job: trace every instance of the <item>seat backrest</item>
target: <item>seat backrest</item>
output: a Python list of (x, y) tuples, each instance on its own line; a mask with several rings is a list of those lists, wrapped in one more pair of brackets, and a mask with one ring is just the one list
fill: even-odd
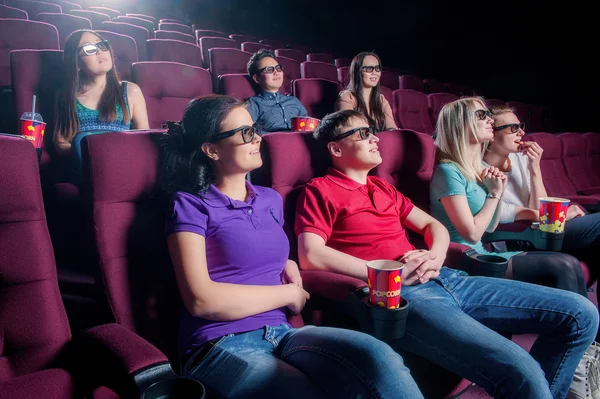
[(332, 54), (322, 53), (310, 53), (306, 55), (306, 61), (318, 62), (322, 62), (326, 63), (333, 64), (335, 63), (335, 59), (333, 55)]
[(68, 14), (83, 17), (88, 19), (91, 22), (93, 30), (102, 29), (102, 23), (106, 21), (110, 21), (111, 17), (107, 14), (89, 10), (80, 10), (74, 9), (67, 12)]
[(452, 82), (450, 82), (445, 84), (447, 91), (460, 97), (461, 96), (468, 96), (472, 95), (472, 89), (468, 86), (463, 84)]
[(60, 5), (63, 13), (65, 13), (71, 10), (77, 9), (81, 10), (82, 6), (78, 4), (72, 2), (60, 0), (54, 0), (51, 2)]
[(246, 74), (225, 74), (219, 76), (218, 80), (219, 82), (219, 93), (235, 97), (241, 100), (245, 100), (257, 94), (254, 88), (254, 85), (250, 77)]
[(36, 151), (30, 142), (19, 136), (9, 135), (0, 135), (0, 168), (2, 175), (0, 182), (0, 299), (0, 318), (2, 325), (0, 332), (0, 379), (4, 381), (18, 376), (41, 370), (50, 366), (71, 336), (68, 322), (58, 285), (56, 267), (44, 209)]
[(282, 49), (286, 48), (286, 44), (285, 41), (281, 40), (271, 39), (262, 39), (264, 40), (259, 40), (259, 43), (265, 44), (270, 46), (273, 48), (278, 49)]
[(382, 70), (380, 79), (381, 85), (389, 88), (393, 90), (395, 90), (399, 89), (399, 77), (396, 72), (388, 70)]
[(399, 89), (406, 90), (413, 90), (417, 91), (424, 92), (424, 85), (423, 81), (420, 77), (413, 75), (400, 75), (399, 78)]
[(117, 10), (105, 7), (95, 6), (89, 6), (91, 7), (86, 7), (90, 10), (109, 15), (111, 19), (115, 19), (122, 14), (121, 13), (121, 12)]
[(529, 116), (528, 125), (526, 126), (526, 130), (531, 133), (536, 132), (544, 131), (544, 108), (540, 106), (534, 105), (529, 105)]
[(600, 133), (584, 133), (583, 136), (585, 141), (586, 155), (586, 163), (588, 168), (588, 172), (593, 182), (595, 187), (600, 186)]
[[(182, 33), (189, 35), (194, 36), (194, 33), (191, 27), (188, 25), (177, 23), (159, 23), (158, 28), (160, 30), (170, 31), (174, 31)], [(194, 39), (195, 41), (195, 36)]]
[(134, 13), (126, 13), (125, 16), (129, 17), (133, 17), (142, 19), (153, 22), (153, 23), (156, 22), (156, 17), (151, 16), (146, 14)]
[(160, 20), (159, 18), (159, 23), (177, 23), (185, 25), (187, 25), (188, 24), (184, 21), (179, 19), (167, 18), (161, 18)]
[(94, 227), (96, 249), (107, 298), (117, 323), (139, 334), (156, 345), (168, 355), (176, 354), (179, 297), (172, 275), (172, 269), (164, 235), (166, 200), (158, 194), (156, 185), (159, 162), (158, 142), (163, 133), (151, 132), (112, 132), (87, 136), (82, 142), (82, 157), (85, 186), (86, 209), (90, 210)]
[(209, 49), (216, 48), (228, 48), (239, 49), (239, 45), (234, 40), (226, 38), (218, 37), (203, 37), (199, 39), (198, 45), (199, 45), (201, 51), (203, 64), (205, 68), (209, 68), (210, 64), (210, 60)]
[(244, 51), (251, 53), (255, 53), (263, 49), (268, 50), (272, 50), (272, 47), (271, 47), (267, 45), (256, 42), (242, 42), (240, 46), (241, 50)]
[(456, 95), (451, 93), (435, 93), (427, 95), (428, 101), (428, 108), (432, 126), (436, 126), (437, 121), (439, 113), (441, 109), (445, 104), (458, 100), (460, 98)]
[(167, 120), (179, 121), (186, 106), (194, 98), (212, 93), (212, 82), (209, 72), (201, 68), (178, 63), (168, 62), (149, 61), (134, 63), (132, 67), (132, 80), (139, 85), (146, 101), (148, 112), (150, 129), (160, 129)]
[(121, 22), (129, 23), (133, 25), (140, 26), (145, 28), (150, 32), (154, 31), (155, 26), (154, 22), (153, 22), (149, 20), (137, 17), (127, 16), (121, 16), (123, 15), (116, 17), (116, 21)]
[[(20, 19), (0, 19), (0, 87), (11, 85), (10, 59), (9, 54), (12, 50), (25, 49), (49, 49), (60, 50), (58, 31), (54, 26), (47, 23)], [(19, 34), (14, 33), (19, 32)]]
[(257, 41), (259, 40), (254, 37), (248, 35), (242, 34), (230, 34), (229, 37), (230, 39), (234, 40), (239, 43), (250, 42), (259, 42)]
[(196, 39), (196, 43), (199, 43), (199, 40), (203, 37), (217, 37), (228, 38), (226, 37), (228, 36), (221, 32), (212, 30), (196, 29), (194, 32)]
[(441, 93), (445, 92), (445, 84), (442, 82), (436, 79), (428, 78), (430, 79), (424, 79), (423, 82), (426, 95), (427, 94), (437, 93)]
[(300, 64), (301, 68), (301, 78), (317, 78), (329, 80), (337, 82), (337, 69), (333, 63), (332, 63), (306, 61)]
[(62, 81), (62, 72), (64, 68), (63, 59), (63, 52), (59, 50), (15, 50), (10, 55), (10, 61), (12, 73), (12, 87), (16, 111), (15, 119), (19, 119), (24, 112), (31, 112), (31, 104), (33, 95), (37, 95), (36, 110), (47, 124), (45, 129), (44, 140), (45, 147), (51, 146), (54, 124), (54, 113), (56, 94), (60, 89)]
[(284, 70), (284, 78), (282, 87), (280, 89), (280, 93), (287, 95), (291, 93), (292, 89), (291, 82), (301, 77), (300, 68), (300, 63), (294, 59), (289, 58), (282, 56), (278, 56), (277, 59), (278, 63), (283, 66)]
[(218, 86), (218, 76), (226, 74), (247, 74), (247, 64), (252, 54), (238, 49), (228, 48), (216, 48), (210, 50), (210, 70), (213, 80), (213, 88), (216, 93)]
[(165, 61), (176, 62), (199, 67), (202, 67), (202, 56), (199, 47), (193, 44), (176, 40), (164, 39), (149, 39), (147, 42), (147, 55), (149, 61)]
[(196, 45), (195, 37), (191, 35), (175, 31), (158, 30), (154, 32), (155, 38), (160, 39), (169, 39), (182, 41), (190, 43)]
[(372, 174), (381, 178), (393, 185), (403, 194), (412, 200), (415, 205), (424, 211), (429, 212), (429, 187), (433, 173), (435, 158), (435, 147), (434, 142), (430, 135), (402, 129), (382, 132), (378, 134), (379, 142), (379, 149), (383, 162), (373, 170)]
[(348, 66), (342, 66), (344, 67), (339, 67), (337, 68), (337, 72), (338, 82), (342, 84), (344, 86), (342, 87), (347, 87), (349, 83), (350, 79), (350, 67)]
[(405, 129), (409, 129), (428, 134), (433, 133), (433, 126), (429, 114), (427, 97), (423, 92), (412, 90), (399, 89), (394, 92), (394, 117), (398, 127)]
[[(565, 166), (565, 170), (568, 177), (574, 185), (577, 190), (579, 191), (596, 186), (593, 176), (593, 172), (588, 169), (585, 138), (581, 134), (575, 133), (566, 133), (558, 135), (561, 143), (562, 159)], [(595, 167), (600, 169), (600, 164)]]
[(28, 18), (28, 14), (26, 11), (16, 8), (0, 4), (0, 18), (4, 19), (8, 18), (17, 19), (23, 19), (27, 20)]
[(276, 56), (279, 57), (281, 56), (293, 59), (297, 61), (299, 63), (305, 62), (307, 59), (306, 53), (303, 51), (295, 49), (276, 49), (275, 52)]
[(30, 19), (37, 19), (37, 15), (44, 12), (51, 13), (63, 13), (62, 8), (57, 4), (50, 3), (38, 1), (26, 0), (8, 0), (7, 5), (23, 10), (27, 12)]
[(131, 76), (131, 64), (138, 61), (138, 52), (136, 43), (134, 39), (128, 36), (108, 31), (97, 30), (96, 32), (100, 34), (104, 39), (108, 40), (113, 51), (114, 55), (114, 62), (118, 75), (121, 80), (130, 80)]
[(350, 67), (352, 60), (352, 58), (344, 57), (340, 57), (342, 58), (337, 58), (334, 60), (334, 64), (339, 68), (344, 67)]
[(562, 157), (562, 151), (560, 139), (557, 135), (543, 133), (526, 134), (525, 139), (537, 142), (544, 149), (540, 163), (545, 187), (549, 196), (574, 195), (578, 195), (574, 185), (569, 179), (566, 173), (564, 163)]
[(92, 29), (92, 25), (90, 20), (86, 18), (62, 13), (41, 13), (37, 15), (37, 20), (39, 21), (48, 23), (56, 27), (59, 35), (60, 48), (64, 50), (64, 45), (68, 36), (74, 31), (82, 29)]
[(341, 85), (337, 82), (323, 79), (314, 78), (310, 79), (300, 79), (294, 80), (292, 84), (293, 88), (292, 93), (299, 99), (306, 109), (308, 116), (321, 119), (327, 114), (333, 112), (335, 102), (339, 94), (343, 89)]
[(139, 61), (147, 61), (147, 41), (149, 38), (149, 33), (147, 29), (137, 26), (122, 22), (104, 21), (106, 22), (102, 22), (101, 29), (104, 30), (126, 35), (134, 39), (137, 48)]
[(271, 187), (282, 196), (284, 207), (284, 229), (290, 241), (290, 258), (297, 259), (297, 241), (294, 231), (294, 222), (298, 197), (305, 184), (315, 177), (323, 176), (331, 162), (325, 146), (313, 139), (311, 133), (299, 132), (283, 132), (281, 133), (273, 133), (263, 136), (261, 151), (264, 165), (256, 171), (255, 178), (257, 184)]

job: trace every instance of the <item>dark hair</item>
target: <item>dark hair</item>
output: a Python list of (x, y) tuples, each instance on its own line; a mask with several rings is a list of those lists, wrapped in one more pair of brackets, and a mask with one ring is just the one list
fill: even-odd
[(275, 53), (270, 50), (262, 49), (255, 53), (251, 56), (247, 66), (248, 73), (251, 78), (255, 75), (259, 73), (258, 65), (261, 60), (268, 57), (276, 59)]
[(357, 106), (355, 110), (363, 114), (367, 118), (370, 125), (375, 127), (376, 131), (381, 131), (385, 130), (385, 114), (383, 110), (383, 105), (381, 99), (380, 80), (376, 86), (372, 88), (369, 103), (369, 107), (370, 113), (367, 113), (367, 107), (363, 97), (362, 66), (364, 59), (368, 56), (374, 56), (378, 61), (381, 66), (380, 58), (373, 52), (361, 52), (353, 58), (350, 68), (350, 81), (347, 88), (355, 97)]
[(339, 130), (353, 118), (357, 118), (366, 119), (365, 115), (355, 110), (342, 110), (327, 115), (323, 118), (316, 129), (313, 134), (315, 140), (327, 143), (331, 141), (340, 134), (345, 133)]
[(221, 132), (221, 123), (234, 108), (244, 106), (243, 102), (230, 96), (212, 94), (197, 98), (189, 102), (184, 111), (182, 121), (178, 122), (167, 121), (168, 130), (163, 138), (161, 147), (162, 153), (161, 166), (159, 179), (161, 187), (169, 194), (182, 191), (194, 194), (204, 194), (214, 182), (215, 178), (213, 165), (207, 155), (202, 151), (201, 146), (205, 143), (210, 142), (213, 137)]
[[(76, 110), (77, 95), (85, 85), (89, 83), (89, 77), (78, 68), (79, 57), (78, 53), (79, 43), (83, 34), (87, 32), (94, 34), (100, 39), (105, 39), (93, 30), (84, 29), (75, 31), (67, 38), (64, 49), (64, 74), (62, 86), (59, 90), (55, 107), (55, 125), (54, 132), (70, 143), (79, 130), (79, 122)], [(113, 67), (107, 74), (107, 82), (98, 105), (99, 119), (103, 121), (114, 122), (117, 117), (117, 103), (121, 107), (125, 123), (129, 122), (130, 118), (123, 94), (123, 88), (117, 74), (112, 47), (107, 45), (113, 62)]]

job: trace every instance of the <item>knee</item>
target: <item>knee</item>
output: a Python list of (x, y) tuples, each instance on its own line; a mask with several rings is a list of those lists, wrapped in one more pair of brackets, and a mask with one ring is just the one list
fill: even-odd
[(578, 259), (571, 255), (566, 254), (562, 253), (557, 253), (551, 257), (548, 263), (548, 267), (556, 274), (563, 273), (568, 271), (576, 275), (582, 275), (581, 265)]
[(599, 316), (598, 309), (589, 299), (581, 297), (580, 295), (574, 295), (576, 302), (575, 307), (578, 311), (574, 318), (578, 329), (585, 335), (595, 337), (598, 330), (599, 322)]
[(544, 396), (539, 396), (539, 392), (544, 392), (548, 390), (548, 383), (546, 379), (545, 374), (540, 365), (530, 354), (523, 350), (512, 354), (510, 361), (505, 363), (507, 368), (503, 379), (498, 382), (497, 390), (510, 397), (546, 397)]

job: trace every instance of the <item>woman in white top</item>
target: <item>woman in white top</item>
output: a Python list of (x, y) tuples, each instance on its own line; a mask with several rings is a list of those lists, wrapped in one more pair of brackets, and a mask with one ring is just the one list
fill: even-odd
[[(525, 123), (521, 123), (511, 108), (506, 106), (495, 106), (490, 109), (494, 123), (494, 140), (488, 144), (483, 159), (484, 165), (498, 167), (507, 177), (507, 185), (503, 198), (500, 219), (500, 223), (509, 223), (520, 220), (538, 221), (539, 215), (538, 211), (539, 203), (538, 198), (547, 196), (542, 177), (540, 162), (543, 150), (537, 143), (530, 141), (523, 141)], [(565, 238), (563, 242), (563, 251), (580, 255), (582, 250), (600, 248), (600, 213), (586, 215), (578, 205), (570, 205), (567, 212), (565, 231)]]

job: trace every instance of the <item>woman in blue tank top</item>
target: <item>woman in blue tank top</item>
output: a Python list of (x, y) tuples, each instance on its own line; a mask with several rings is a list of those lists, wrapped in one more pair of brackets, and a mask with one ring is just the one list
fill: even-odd
[(108, 42), (95, 32), (90, 30), (79, 30), (72, 33), (66, 41), (64, 50), (65, 76), (62, 88), (58, 94), (55, 113), (54, 146), (58, 155), (70, 155), (72, 142), (76, 134), (103, 131), (117, 131), (130, 130), (133, 124), (136, 129), (149, 129), (145, 100), (140, 89), (135, 83), (120, 81), (113, 61), (114, 55)]

